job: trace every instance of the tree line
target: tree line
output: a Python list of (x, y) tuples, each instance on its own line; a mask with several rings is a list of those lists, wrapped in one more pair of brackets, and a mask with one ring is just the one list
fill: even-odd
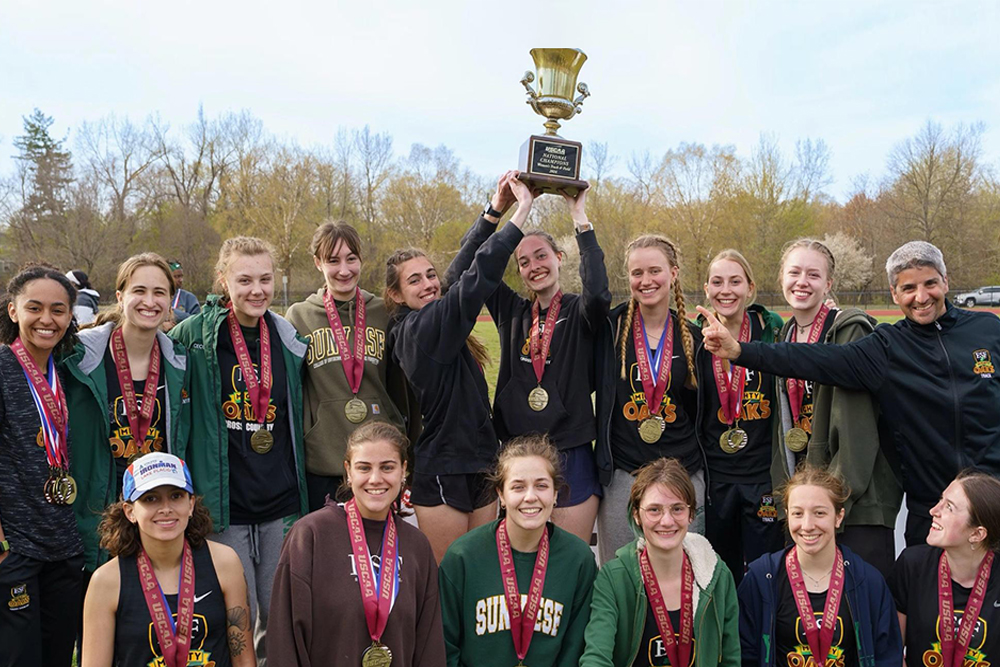
[[(192, 123), (174, 128), (155, 115), (139, 123), (113, 115), (82, 124), (69, 138), (52, 136), (53, 119), (37, 109), (24, 118), (24, 133), (13, 139), (16, 169), (0, 181), (0, 248), (5, 272), (30, 259), (85, 270), (104, 297), (111, 297), (117, 264), (136, 251), (151, 250), (184, 263), (186, 287), (202, 296), (211, 289), (216, 254), (222, 239), (237, 234), (260, 236), (276, 246), (279, 275), (286, 277), (293, 295), (311, 291), (320, 285), (308, 248), (313, 229), (327, 219), (346, 220), (358, 229), (366, 245), (362, 284), (376, 291), (384, 284), (383, 259), (398, 247), (416, 245), (428, 251), (442, 271), (458, 248), (461, 235), (489, 198), (495, 181), (463, 166), (448, 147), (416, 145), (397, 153), (391, 134), (370, 129), (338, 129), (329, 144), (308, 148), (273, 135), (249, 111), (229, 112), (210, 119), (200, 109)], [(628, 289), (623, 263), (625, 245), (646, 230), (665, 233), (681, 245), (684, 290), (697, 294), (712, 256), (726, 247), (740, 248), (755, 268), (760, 291), (775, 291), (782, 245), (804, 234), (827, 240), (838, 258), (836, 289), (854, 294), (885, 295), (884, 261), (895, 247), (913, 238), (931, 241), (944, 251), (953, 288), (1000, 282), (1000, 178), (984, 157), (982, 123), (946, 128), (930, 120), (912, 137), (900, 139), (886, 158), (884, 177), (858, 176), (845, 204), (828, 196), (830, 150), (823, 140), (800, 139), (791, 154), (783, 153), (775, 136), (763, 135), (747, 156), (728, 146), (683, 143), (660, 154), (650, 151), (621, 158), (602, 142), (585, 147), (583, 176), (591, 182), (587, 207), (607, 256), (612, 291), (623, 296)], [(568, 253), (567, 288), (576, 277), (572, 224), (560, 198), (545, 197), (532, 209), (533, 223), (553, 234)]]

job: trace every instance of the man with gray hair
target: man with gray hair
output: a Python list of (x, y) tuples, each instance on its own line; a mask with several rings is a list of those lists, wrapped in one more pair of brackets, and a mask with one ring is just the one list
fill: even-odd
[(932, 526), (929, 512), (947, 485), (963, 468), (972, 467), (1000, 476), (1000, 376), (994, 364), (1000, 363), (1000, 319), (991, 313), (962, 310), (949, 304), (947, 271), (941, 251), (930, 243), (913, 240), (894, 251), (885, 264), (891, 295), (905, 317), (894, 324), (880, 324), (871, 335), (846, 345), (828, 345), (739, 343), (709, 313), (699, 308), (709, 318), (710, 326), (703, 329), (706, 350), (748, 368), (872, 393), (880, 401), (880, 439), (886, 455), (894, 464), (907, 497), (906, 545), (922, 544)]

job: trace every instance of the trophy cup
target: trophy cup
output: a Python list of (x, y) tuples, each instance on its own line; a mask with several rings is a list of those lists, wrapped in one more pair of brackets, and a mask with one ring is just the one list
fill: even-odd
[[(527, 102), (536, 113), (546, 118), (544, 135), (532, 135), (521, 147), (519, 163), (520, 179), (541, 193), (557, 193), (563, 190), (573, 196), (588, 186), (588, 182), (579, 179), (582, 151), (582, 143), (564, 139), (557, 134), (561, 120), (569, 120), (582, 111), (582, 103), (590, 94), (586, 83), (577, 83), (578, 74), (587, 57), (581, 50), (566, 48), (537, 48), (530, 51), (537, 73), (537, 92), (530, 84), (535, 81), (535, 73), (527, 70), (520, 82), (527, 90)], [(574, 98), (575, 91), (580, 94)]]

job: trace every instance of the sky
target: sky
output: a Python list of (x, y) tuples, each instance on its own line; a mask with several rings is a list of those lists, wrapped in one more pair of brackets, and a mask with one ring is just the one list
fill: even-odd
[(516, 166), (519, 147), (530, 134), (541, 134), (543, 120), (527, 107), (520, 77), (534, 65), (528, 51), (535, 47), (574, 47), (588, 54), (579, 78), (592, 90), (581, 115), (563, 124), (561, 136), (583, 142), (606, 142), (622, 176), (629, 156), (648, 151), (656, 158), (683, 142), (730, 145), (747, 157), (763, 132), (775, 136), (789, 157), (797, 139), (824, 139), (832, 154), (830, 196), (844, 202), (859, 175), (882, 178), (890, 149), (932, 120), (944, 126), (984, 121), (984, 160), (1000, 167), (1000, 2), (745, 1), (573, 2), (450, 2), (441, 0), (364, 2), (281, 0), (130, 2), (122, 0), (4, 0), (0, 5), (0, 175), (12, 172), (13, 139), (22, 132), (22, 118), (36, 107), (55, 119), (54, 135), (68, 135), (71, 149), (78, 125), (113, 113), (139, 122), (154, 112), (177, 129), (193, 121), (200, 104), (210, 119), (230, 110), (250, 110), (273, 134), (307, 148), (332, 143), (338, 127), (391, 133), (396, 154), (407, 154), (412, 143), (449, 146), (466, 167), (486, 177)]

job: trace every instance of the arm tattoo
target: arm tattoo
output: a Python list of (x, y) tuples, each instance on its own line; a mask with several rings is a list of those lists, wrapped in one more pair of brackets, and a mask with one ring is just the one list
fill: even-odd
[(227, 610), (227, 616), (228, 626), (243, 631), (249, 629), (249, 621), (246, 607), (238, 606)]
[(230, 653), (231, 657), (240, 656), (246, 647), (246, 642), (241, 631), (231, 628), (228, 634), (228, 638)]

